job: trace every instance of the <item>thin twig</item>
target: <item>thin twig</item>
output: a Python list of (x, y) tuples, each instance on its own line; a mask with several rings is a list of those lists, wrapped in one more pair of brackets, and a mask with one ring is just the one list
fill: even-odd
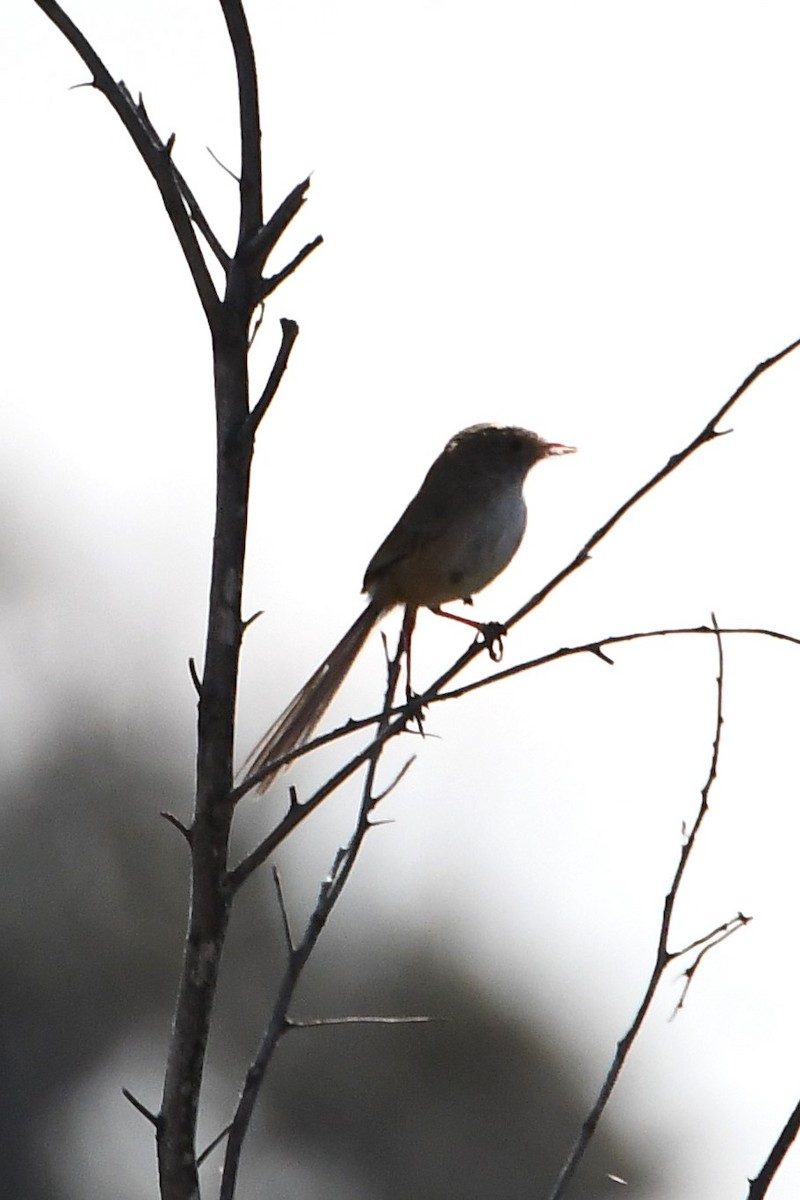
[(700, 946), (701, 948), (692, 963), (683, 972), (685, 982), (678, 1000), (669, 1020), (674, 1019), (684, 1007), (690, 987), (703, 960), (707, 954), (736, 932), (750, 923), (752, 919), (740, 913), (736, 917), (704, 937), (696, 940), (691, 946), (675, 953), (671, 956), (673, 960)]
[[(408, 705), (392, 709), (392, 722), (380, 736), (357, 753), (302, 804), (293, 804), (289, 811), (273, 830), (237, 864), (228, 877), (235, 891), (257, 870), (307, 817), (366, 762), (376, 740), (383, 744), (405, 732), (409, 716)], [(659, 637), (714, 634), (764, 636), (800, 645), (800, 639), (770, 629), (722, 627), (717, 631), (708, 626), (652, 630), (607, 637), (571, 647), (565, 647), (456, 689), (436, 695), (430, 690), (421, 698), (426, 705), (452, 699), (493, 682), (571, 656), (588, 653), (596, 654), (599, 646)], [(320, 735), (296, 750), (278, 759), (247, 778), (232, 791), (231, 802), (236, 803), (263, 779), (279, 768), (315, 750), (356, 732), (377, 724), (381, 714), (374, 714), (361, 719), (352, 719), (328, 733)]]
[(244, 620), (242, 624), (242, 633), (246, 632), (254, 622), (258, 620), (263, 614), (263, 610), (257, 610), (249, 617)]
[[(220, 264), (227, 273), (231, 265), (231, 259), (220, 243), (188, 183), (173, 160), (171, 164), (173, 175), (186, 204), (191, 218), (205, 238), (209, 246)], [(141, 119), (156, 146), (161, 145), (161, 139), (145, 107), (141, 94), (139, 94), (137, 109)], [(164, 147), (171, 159), (176, 136), (173, 132)], [(119, 85), (125, 93), (124, 85)]]
[(755, 367), (695, 437), (681, 450), (670, 457), (666, 464), (624, 502), (603, 525), (599, 527), (579, 553), (537, 593), (505, 624), (509, 629), (544, 601), (546, 597), (570, 575), (587, 561), (592, 551), (637, 503), (686, 461), (697, 449), (729, 432), (716, 430), (717, 425), (758, 378), (800, 346), (800, 337), (772, 356), (764, 360)]
[(252, 42), (246, 17), (241, 0), (219, 0), (227, 28), (236, 66), (238, 89), (241, 155), (240, 160), (241, 175), (239, 180), (240, 204), (240, 219), (237, 255), (261, 227), (263, 218), (262, 199), (262, 161), (257, 72)]
[(747, 1195), (747, 1200), (763, 1200), (786, 1154), (791, 1147), (800, 1131), (800, 1100), (791, 1114), (771, 1150), (759, 1174), (753, 1179), (749, 1181), (750, 1185)]
[(161, 811), (160, 816), (181, 833), (190, 846), (192, 842), (192, 834), (190, 829), (173, 814), (168, 811)]
[(699, 809), (688, 835), (685, 840), (671, 884), (665, 898), (654, 964), (641, 1003), (629, 1028), (618, 1044), (610, 1066), (594, 1104), (560, 1170), (554, 1186), (546, 1200), (558, 1200), (562, 1197), (592, 1138), (636, 1038), (647, 1015), (664, 972), (675, 956), (667, 949), (675, 903), (686, 868), (708, 808), (709, 795), (717, 774), (723, 719), (723, 688), (724, 662), (721, 632), (713, 619), (718, 658), (716, 716), (710, 766), (706, 780), (702, 788)]
[[(590, 553), (638, 502), (687, 460), (700, 446), (722, 435), (714, 428), (736, 402), (760, 376), (800, 346), (800, 339), (796, 339), (776, 354), (757, 365), (696, 436), (617, 509), (595, 532), (580, 552), (503, 625), (509, 629), (535, 608), (569, 576), (588, 560)], [(246, 777), (233, 791), (231, 798), (233, 804), (281, 767), (319, 746), (353, 731), (376, 723), (376, 716), (354, 722), (330, 735), (313, 740)], [(488, 647), (480, 640), (473, 643), (414, 703), (420, 708), (443, 699), (442, 689)], [(591, 652), (602, 658), (601, 646), (613, 643), (613, 638), (590, 643), (579, 649), (564, 650), (486, 678), (504, 677), (571, 653)], [(291, 830), (279, 828), (238, 867), (245, 875), (270, 853), (276, 836), (280, 840)], [(335, 789), (367, 759), (366, 754), (355, 756), (334, 778)], [(396, 736), (405, 729), (405, 719), (399, 719), (387, 730), (383, 740)], [(449, 699), (486, 683), (482, 682), (446, 693)], [(624, 636), (616, 640), (633, 640), (637, 637), (658, 636), (653, 633)], [(793, 641), (797, 640), (771, 630), (767, 635)], [(321, 790), (314, 799), (317, 804), (331, 792)], [(708, 632), (704, 626), (692, 632)]]
[(312, 241), (304, 246), (285, 267), (272, 276), (265, 279), (260, 295), (262, 300), (272, 294), (284, 280), (294, 273), (316, 248), (323, 244), (323, 237), (318, 234)]
[[(691, 457), (701, 446), (723, 435), (715, 427), (758, 378), (800, 346), (800, 337), (756, 366), (706, 424), (701, 431), (678, 452), (670, 457), (666, 464), (641, 486), (595, 531), (581, 550), (513, 615), (502, 624), (509, 630), (536, 608), (559, 586), (588, 560), (593, 549), (597, 547), (632, 508)], [(469, 663), (487, 648), (482, 641), (476, 641), (440, 676), (420, 698), (421, 703), (427, 704), (437, 699), (441, 689), (463, 670)], [(596, 646), (609, 643), (595, 643)]]
[(220, 312), (220, 303), (176, 178), (174, 166), (167, 147), (156, 134), (143, 105), (137, 105), (123, 84), (116, 82), (88, 40), (55, 0), (34, 0), (41, 10), (48, 16), (83, 60), (92, 75), (92, 85), (106, 97), (127, 130), (156, 184), (188, 265), (210, 328), (215, 330)]
[(128, 1089), (123, 1086), (122, 1094), (131, 1105), (155, 1127), (158, 1127), (158, 1116), (152, 1112)]
[(375, 806), (389, 796), (401, 782), (416, 760), (416, 755), (412, 755), (403, 765), (386, 787), (374, 796), (374, 804)]
[[(233, 1200), (243, 1144), (250, 1125), (255, 1104), (267, 1070), (281, 1038), (294, 1025), (287, 1014), (301, 975), (328, 920), (346, 885), (366, 836), (371, 827), (370, 815), (379, 801), (373, 792), (378, 763), (382, 752), (382, 743), (377, 739), (372, 745), (355, 829), (348, 844), (337, 851), (330, 873), (321, 885), (316, 903), (308, 921), (301, 941), (290, 950), (288, 960), (267, 1027), (256, 1055), (248, 1070), (236, 1110), (229, 1130), (219, 1200)], [(399, 676), (402, 639), (396, 656), (389, 669), (384, 701), (384, 716), (378, 730), (379, 735), (387, 725)]]
[[(609, 636), (595, 641), (572, 647), (565, 647), (490, 674), (474, 682), (434, 695), (423, 694), (423, 701), (427, 705), (455, 699), (502, 680), (508, 679), (537, 667), (579, 654), (591, 653), (611, 665), (615, 663), (603, 652), (602, 647), (633, 642), (646, 639), (679, 635), (709, 635), (717, 632), (713, 627), (703, 625), (694, 627), (678, 627)], [(727, 635), (750, 635), (771, 638), (800, 646), (800, 638), (772, 629), (753, 627), (719, 628), (719, 633)], [(372, 717), (373, 724), (377, 717)]]
[(685, 956), (698, 948), (707, 948), (707, 943), (722, 940), (737, 929), (749, 924), (752, 919), (740, 912), (733, 918), (706, 934), (694, 939), (684, 947), (672, 952), (671, 959), (676, 960)]
[(283, 317), (280, 322), (282, 333), (282, 340), (266, 385), (258, 401), (252, 410), (243, 430), (244, 436), (252, 438), (275, 395), (287, 367), (294, 343), (299, 333), (297, 322)]
[(237, 185), (240, 183), (240, 177), (224, 163), (221, 160), (209, 146), (206, 146), (206, 149), (216, 164), (225, 172), (226, 172)]
[(306, 201), (306, 194), (310, 186), (310, 177), (307, 177), (292, 189), (266, 222), (256, 231), (247, 247), (247, 252), (257, 270), (261, 271), (280, 238)]
[(273, 865), (272, 871), (274, 884), (276, 891), (281, 916), (284, 935), (289, 955), (293, 954), (296, 948), (294, 942), (285, 899), (279, 872), (277, 866)]
[(229, 1122), (220, 1132), (204, 1149), (197, 1157), (197, 1167), (199, 1168), (210, 1155), (213, 1151), (225, 1138), (228, 1134), (231, 1127)]
[(248, 348), (252, 348), (258, 333), (262, 325), (266, 311), (265, 303), (262, 299), (257, 306), (257, 313), (250, 332), (248, 340)]
[[(381, 733), (375, 735), (371, 742), (333, 775), (308, 799), (303, 804), (293, 804), (277, 826), (229, 872), (228, 882), (232, 892), (236, 892), (303, 820), (331, 795), (364, 764), (368, 762), (377, 747), (381, 747), (405, 728), (405, 718), (398, 718)], [(234, 804), (255, 785), (261, 773), (255, 773), (231, 792), (231, 800)], [(322, 744), (322, 739), (316, 739), (314, 745)], [(286, 760), (295, 757), (286, 755)], [(263, 773), (269, 774), (272, 768)]]
[(188, 663), (188, 667), (191, 679), (196, 691), (198, 697), (202, 697), (202, 684), (197, 669), (195, 660), (193, 656), (190, 656)]
[(402, 1016), (351, 1016), (332, 1018), (306, 1019), (300, 1020), (292, 1018), (286, 1021), (287, 1030), (302, 1030), (351, 1025), (400, 1025), (425, 1024), (443, 1022), (446, 1018), (426, 1015)]
[(230, 268), (232, 260), (213, 231), (197, 200), (184, 177), (173, 161), (173, 174), (186, 203), (191, 218), (206, 240), (215, 257), (226, 273)]

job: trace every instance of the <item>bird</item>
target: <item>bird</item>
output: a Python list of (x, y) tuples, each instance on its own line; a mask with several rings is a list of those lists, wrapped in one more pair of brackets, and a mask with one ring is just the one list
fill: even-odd
[(458, 600), (471, 604), (473, 595), (483, 589), (507, 567), (521, 544), (528, 515), (522, 487), (533, 464), (547, 457), (575, 452), (575, 447), (548, 441), (525, 428), (485, 423), (468, 427), (451, 438), (430, 468), (419, 489), (368, 564), (361, 589), (370, 597), (366, 607), (248, 756), (243, 770), (245, 781), (259, 774), (256, 791), (266, 791), (282, 764), (265, 771), (269, 764), (285, 758), (309, 740), (376, 624), (390, 610), (403, 605), (403, 644), (409, 664), (411, 635), (420, 607), (486, 632), (488, 627), (463, 616), (442, 610), (441, 604)]

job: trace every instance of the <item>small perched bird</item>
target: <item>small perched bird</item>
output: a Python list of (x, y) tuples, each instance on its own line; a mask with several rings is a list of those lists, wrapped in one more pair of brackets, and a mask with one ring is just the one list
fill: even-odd
[[(454, 435), (430, 468), (420, 488), (367, 567), (362, 588), (371, 598), (364, 610), (251, 753), (245, 768), (249, 777), (307, 742), (339, 689), (373, 627), (382, 616), (396, 606), (405, 605), (404, 626), (406, 655), (418, 608), (427, 607), (437, 614), (483, 629), (479, 623), (441, 610), (442, 603), (459, 599), (467, 602), (506, 568), (521, 543), (528, 517), (522, 488), (531, 466), (544, 457), (574, 452), (576, 448), (546, 441), (534, 433), (519, 427), (478, 424)], [(257, 786), (264, 791), (274, 775), (269, 771)]]

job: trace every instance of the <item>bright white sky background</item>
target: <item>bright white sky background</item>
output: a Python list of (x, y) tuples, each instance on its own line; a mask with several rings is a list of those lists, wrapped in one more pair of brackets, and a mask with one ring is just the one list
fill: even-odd
[[(287, 257), (319, 231), (327, 241), (270, 306), (256, 367), (269, 365), (281, 314), (302, 326), (289, 373), (258, 442), (246, 601), (266, 614), (247, 638), (241, 709), (244, 752), (356, 615), (363, 567), (450, 434), (480, 419), (519, 423), (580, 447), (579, 455), (538, 466), (529, 482), (530, 534), (510, 570), (478, 601), (477, 614), (502, 620), (561, 566), (626, 496), (694, 435), (755, 364), (800, 335), (800, 20), (795, 3), (409, 0), (403, 4), (262, 0), (248, 5), (260, 69), (269, 202), (313, 171), (310, 201), (282, 249)], [(153, 184), (105, 100), (85, 88), (86, 69), (30, 0), (0, 6), (0, 116), (5, 180), (2, 197), (3, 438), (4, 524), (30, 547), (30, 572), (48, 582), (35, 608), (4, 632), (3, 754), (22, 761), (37, 750), (32, 736), (77, 694), (105, 693), (111, 719), (158, 700), (190, 757), (193, 705), (184, 660), (201, 653), (213, 500), (213, 429), (209, 342), (198, 302)], [(569, 1030), (590, 1103), (650, 971), (662, 900), (709, 765), (715, 701), (715, 646), (696, 637), (618, 649), (613, 669), (592, 658), (555, 666), (434, 713), (414, 771), (386, 808), (397, 823), (372, 839), (346, 902), (350, 914), (369, 904), (457, 945), (522, 1012), (541, 1005)], [(704, 962), (679, 1020), (666, 1022), (680, 987), (673, 969), (612, 1107), (641, 1137), (666, 1126), (676, 1145), (670, 1196), (690, 1200), (742, 1197), (800, 1093), (798, 1014), (798, 649), (768, 641), (727, 640), (726, 721), (719, 780), (678, 911), (677, 940), (689, 941), (742, 910), (756, 919)], [(736, 432), (704, 450), (627, 519), (584, 568), (509, 640), (506, 662), (600, 635), (708, 620), (800, 631), (796, 538), (799, 353), (756, 384), (726, 422)], [(67, 7), (118, 78), (140, 91), (224, 243), (233, 248), (235, 189), (204, 149), (237, 168), (233, 72), (221, 17), (213, 0), (70, 0)], [(464, 647), (464, 630), (423, 618), (415, 661), (420, 685)], [(372, 709), (382, 675), (376, 638), (333, 715)], [(312, 895), (343, 823), (334, 812), (306, 840), (321, 847), (296, 900)], [(800, 1191), (798, 1151), (769, 1195), (788, 1200)], [(325, 770), (324, 759), (295, 780), (306, 787)]]

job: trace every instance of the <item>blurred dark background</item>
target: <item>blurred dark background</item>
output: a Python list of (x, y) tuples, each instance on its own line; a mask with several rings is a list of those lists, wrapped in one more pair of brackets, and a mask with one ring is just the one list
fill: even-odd
[[(127, 1085), (150, 1107), (157, 1107), (187, 900), (187, 857), (180, 836), (157, 815), (163, 809), (186, 813), (191, 780), (169, 764), (175, 750), (153, 729), (110, 730), (101, 713), (74, 711), (49, 737), (49, 756), (3, 778), (2, 907), (1, 1037), (3, 1194), (21, 1200), (52, 1200), (101, 1195), (116, 1177), (112, 1193), (123, 1199), (155, 1194), (150, 1129), (119, 1091)], [(578, 1095), (569, 1050), (533, 1012), (524, 1024), (471, 977), (467, 964), (374, 919), (359, 923), (350, 909), (346, 919), (332, 922), (296, 1001), (297, 1016), (428, 1014), (441, 1019), (427, 1025), (334, 1027), (293, 1032), (281, 1044), (247, 1149), (240, 1196), (419, 1198), (527, 1197), (545, 1195), (586, 1111), (588, 1097)], [(274, 898), (260, 881), (245, 889), (231, 930), (208, 1073), (209, 1100), (202, 1125), (209, 1136), (228, 1119), (244, 1071), (263, 1027), (284, 959)], [(630, 1196), (657, 1195), (657, 1155), (651, 1145), (646, 1155), (605, 1126), (572, 1191), (575, 1198), (618, 1195), (609, 1173), (630, 1180)], [(220, 1167), (217, 1153), (203, 1170), (209, 1179)]]

